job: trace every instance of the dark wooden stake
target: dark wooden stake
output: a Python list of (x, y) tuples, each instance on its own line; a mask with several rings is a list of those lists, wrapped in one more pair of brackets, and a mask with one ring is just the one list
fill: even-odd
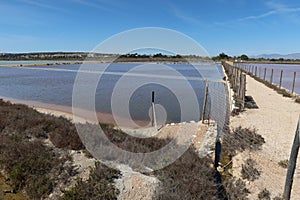
[(257, 65), (255, 68), (255, 76), (257, 76)]
[(267, 71), (266, 67), (264, 70), (264, 76), (263, 80), (266, 80), (266, 69)]
[(207, 102), (208, 90), (208, 85), (206, 82), (206, 86), (204, 100), (203, 104), (202, 117), (202, 123), (204, 123), (205, 117), (206, 106)]
[(280, 76), (279, 88), (281, 88), (282, 84), (282, 80), (283, 70), (281, 70), (280, 75)]
[(294, 92), (295, 85), (296, 77), (296, 72), (294, 72), (293, 82), (292, 89), (292, 95)]
[(273, 80), (273, 76), (274, 70), (272, 69), (271, 71), (270, 82), (272, 85)]
[(155, 113), (155, 94), (153, 90), (152, 92), (152, 126), (156, 128), (157, 128), (156, 118)]
[(288, 200), (290, 200), (292, 187), (293, 183), (293, 179), (295, 171), (297, 159), (299, 151), (300, 141), (300, 133), (299, 135), (300, 128), (300, 117), (298, 123), (298, 124), (294, 140), (290, 157), (289, 161), (288, 168), (285, 185), (283, 197), (283, 199)]

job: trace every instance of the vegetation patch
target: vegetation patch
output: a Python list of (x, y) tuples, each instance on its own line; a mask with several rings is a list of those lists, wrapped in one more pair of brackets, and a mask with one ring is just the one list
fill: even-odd
[(256, 133), (256, 129), (244, 128), (243, 127), (239, 126), (228, 133), (224, 135), (223, 142), (223, 146), (226, 151), (232, 156), (234, 156), (238, 151), (241, 152), (245, 150), (256, 151), (254, 150), (259, 150), (261, 147), (265, 142), (264, 138), (260, 135)]
[(112, 126), (113, 125), (101, 124), (101, 127), (105, 134), (111, 142), (118, 146), (120, 148), (124, 149), (124, 150), (136, 153), (146, 153), (155, 151), (160, 149), (166, 145), (172, 140), (171, 138), (161, 139), (154, 137), (146, 138), (142, 138), (134, 137), (125, 133), (120, 129), (117, 129)]
[(193, 147), (190, 147), (180, 158), (170, 165), (160, 170), (154, 172), (154, 175), (158, 177), (161, 182), (161, 186), (155, 199), (173, 199), (217, 199), (217, 186), (215, 182), (215, 171), (213, 167), (213, 163), (211, 159), (207, 158), (199, 158)]
[(278, 162), (278, 165), (281, 166), (281, 167), (286, 169), (287, 167), (288, 169), (289, 160), (285, 159), (287, 160), (282, 160)]
[(246, 163), (242, 165), (242, 171), (241, 169), (242, 178), (245, 179), (250, 180), (248, 181), (253, 181), (259, 178), (260, 174), (260, 172), (255, 168), (256, 162), (252, 159), (248, 159), (244, 162)]
[[(5, 171), (5, 175), (9, 178), (11, 184), (16, 191), (26, 191), (27, 196), (31, 199), (39, 199), (47, 197), (59, 185), (63, 185), (70, 181), (71, 177), (75, 176), (76, 172), (71, 165), (72, 161), (65, 149), (81, 150), (85, 149), (77, 133), (75, 126), (69, 120), (39, 113), (38, 112), (23, 105), (16, 105), (0, 100), (0, 168)], [(156, 176), (161, 182), (161, 186), (155, 197), (157, 199), (216, 199), (220, 196), (219, 190), (221, 186), (216, 183), (216, 171), (210, 158), (200, 158), (193, 147), (190, 147), (180, 158), (170, 165), (160, 170), (155, 171), (151, 174)], [(91, 172), (89, 179), (85, 181), (78, 179), (75, 186), (69, 190), (65, 190), (62, 199), (116, 199), (119, 192), (114, 186), (114, 179), (120, 178), (120, 171), (109, 168), (98, 162), (95, 167)], [(161, 148), (170, 142), (170, 138), (165, 139), (151, 138), (143, 139), (130, 136), (110, 125), (101, 125), (102, 129), (109, 140), (119, 147), (130, 152), (142, 153), (151, 152)], [(233, 152), (244, 149), (258, 149), (264, 141), (262, 137), (257, 135), (254, 130), (240, 128), (225, 136), (226, 146), (230, 151), (230, 146), (234, 146), (235, 149), (229, 152)], [(243, 184), (240, 180), (233, 180), (229, 179), (224, 182), (228, 197), (234, 197), (240, 195), (244, 200), (247, 195), (247, 191)], [(78, 126), (87, 131), (96, 131), (96, 125), (87, 124), (83, 124)], [(51, 148), (43, 142), (49, 138), (55, 147)], [(94, 144), (101, 145), (105, 145), (101, 139)], [(244, 136), (249, 141), (244, 143), (242, 137)], [(110, 154), (112, 161), (116, 155)], [(124, 163), (127, 158), (123, 158)]]
[[(61, 189), (70, 183), (71, 178), (76, 176), (77, 172), (72, 165), (72, 160), (68, 153), (67, 149), (79, 150), (84, 148), (73, 124), (65, 118), (42, 114), (24, 105), (14, 104), (0, 100), (0, 170), (3, 171), (9, 185), (11, 185), (13, 192), (25, 192), (29, 199), (40, 199), (47, 198), (58, 187)], [(96, 192), (101, 192), (97, 195), (105, 197), (99, 199), (113, 199), (117, 193), (111, 183), (114, 178), (119, 176), (119, 172), (104, 166), (97, 164), (97, 168), (92, 171), (90, 179), (85, 183), (77, 182), (77, 187), (85, 188), (84, 193), (79, 189), (75, 189), (68, 193), (65, 193), (71, 195), (79, 191), (84, 199), (91, 199)], [(49, 138), (56, 147), (52, 148), (44, 142)]]
[(32, 138), (45, 139), (49, 138), (54, 145), (58, 148), (65, 148), (69, 149), (78, 150), (85, 149), (77, 133), (75, 125), (68, 120), (62, 117), (55, 117), (51, 115), (47, 115), (40, 113), (33, 109), (32, 109), (25, 105), (17, 104), (12, 104), (4, 101), (0, 99), (0, 133), (12, 133), (19, 134), (26, 138), (30, 139)]
[(0, 145), (0, 166), (7, 174), (14, 191), (20, 191), (25, 190), (30, 199), (40, 199), (50, 194), (58, 182), (65, 182), (68, 178), (74, 174), (73, 168), (65, 163), (71, 159), (67, 155), (63, 155), (46, 146), (39, 140), (30, 141), (20, 135), (13, 135), (1, 134), (0, 139), (2, 142)]
[(110, 168), (104, 165), (97, 161), (96, 166), (93, 170), (92, 169), (89, 179), (86, 181), (81, 180), (83, 179), (78, 179), (76, 185), (72, 188), (69, 190), (65, 191), (63, 196), (60, 200), (97, 200), (102, 199), (109, 200), (113, 200), (117, 199), (117, 194), (118, 196), (119, 192), (114, 186), (114, 179), (116, 179), (120, 177), (120, 171), (113, 169)]
[[(232, 157), (236, 155), (238, 152), (242, 152), (246, 150), (254, 151), (259, 150), (264, 143), (265, 143), (264, 138), (260, 135), (256, 133), (256, 129), (245, 128), (239, 127), (231, 130), (224, 134), (222, 144), (221, 161), (224, 165), (222, 174), (223, 182), (224, 187), (227, 200), (228, 199), (237, 199), (235, 200), (243, 199), (247, 199), (249, 192), (247, 189), (244, 181), (240, 179), (236, 180), (236, 179), (232, 177), (232, 172), (230, 172), (232, 167)], [(256, 179), (260, 176), (260, 172), (255, 168), (255, 161), (249, 158), (242, 166), (242, 178), (252, 181)]]
[(247, 197), (250, 192), (249, 191), (246, 187), (246, 185), (244, 181), (240, 179), (231, 178), (229, 179), (224, 181), (224, 187), (226, 190), (226, 198), (224, 199), (235, 200), (239, 200), (241, 199), (246, 200), (249, 198)]
[(300, 97), (298, 97), (300, 96), (296, 97), (295, 101), (296, 103), (300, 103)]
[(271, 200), (270, 194), (271, 195), (270, 191), (265, 188), (265, 189), (262, 190), (258, 195), (258, 199), (263, 200)]

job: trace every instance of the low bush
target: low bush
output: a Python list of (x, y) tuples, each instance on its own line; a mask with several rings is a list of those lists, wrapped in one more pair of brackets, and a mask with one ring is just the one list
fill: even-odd
[(278, 165), (282, 167), (283, 168), (288, 168), (289, 160), (285, 159), (287, 160), (280, 160), (282, 161), (278, 162)]
[(52, 142), (56, 147), (61, 148), (65, 148), (69, 149), (78, 150), (85, 149), (77, 133), (75, 125), (68, 120), (62, 117), (55, 117), (50, 115), (46, 115), (38, 112), (36, 110), (32, 109), (25, 105), (17, 104), (12, 104), (4, 101), (0, 99), (0, 133), (9, 133), (22, 134), (24, 137), (31, 138), (45, 139), (49, 137)]
[(296, 97), (295, 101), (296, 103), (300, 103), (300, 97), (298, 97), (300, 96)]
[(236, 200), (242, 200), (240, 199), (246, 200), (249, 198), (247, 197), (250, 192), (246, 187), (246, 186), (245, 182), (240, 179), (231, 178), (229, 179), (224, 181), (224, 184), (223, 184), (226, 191), (226, 198), (223, 199)]
[(168, 200), (181, 199), (217, 199), (217, 185), (215, 182), (215, 176), (216, 172), (213, 167), (213, 163), (211, 159), (207, 158), (199, 158), (194, 148), (190, 147), (180, 158), (170, 165), (160, 170), (154, 172), (154, 175), (158, 177), (161, 182), (160, 190), (157, 195), (155, 199), (164, 199)]
[[(46, 196), (52, 192), (58, 180), (70, 177), (69, 171), (70, 173), (72, 171), (72, 167), (63, 165), (70, 158), (54, 152), (51, 148), (47, 147), (39, 140), (30, 141), (27, 139), (19, 135), (11, 135), (1, 134), (0, 139), (3, 143), (0, 143), (0, 167), (5, 170), (15, 191), (20, 191), (25, 190), (30, 199), (39, 199)], [(66, 169), (70, 167), (70, 171)]]
[(138, 153), (143, 153), (152, 152), (162, 148), (163, 147), (168, 144), (171, 140), (170, 138), (163, 139), (159, 139), (154, 137), (146, 138), (139, 138), (131, 136), (123, 132), (122, 130), (118, 129), (114, 129), (112, 125), (102, 124), (101, 123), (101, 127), (105, 134), (111, 142), (118, 146), (118, 147), (131, 152)]
[(86, 181), (82, 181), (82, 179), (78, 179), (76, 184), (74, 187), (67, 191), (65, 191), (63, 197), (60, 199), (65, 200), (97, 200), (101, 199), (110, 200), (116, 200), (119, 193), (119, 192), (114, 186), (114, 179), (116, 179), (120, 177), (120, 171), (113, 169), (110, 168), (98, 162), (97, 162), (95, 167), (91, 172), (89, 179)]
[(263, 200), (271, 200), (270, 194), (271, 196), (270, 190), (269, 192), (266, 188), (262, 190), (258, 195), (258, 199)]
[(264, 138), (261, 135), (257, 134), (255, 129), (246, 128), (242, 128), (240, 125), (240, 127), (233, 129), (231, 132), (224, 134), (223, 143), (224, 148), (229, 154), (231, 156), (235, 155), (238, 151), (243, 152), (241, 151), (248, 150), (252, 151), (259, 150), (261, 147), (265, 142)]
[(242, 166), (241, 174), (243, 179), (246, 179), (250, 181), (253, 181), (259, 178), (260, 174), (260, 172), (255, 168), (256, 162), (252, 159), (247, 159), (243, 165)]

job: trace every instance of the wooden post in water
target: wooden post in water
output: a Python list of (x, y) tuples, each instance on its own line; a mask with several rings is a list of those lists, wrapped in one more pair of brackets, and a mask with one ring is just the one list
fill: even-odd
[(255, 76), (257, 76), (257, 66), (255, 66)]
[(266, 69), (267, 71), (266, 67), (264, 70), (264, 76), (263, 80), (266, 80)]
[(261, 67), (259, 67), (259, 76), (261, 79), (261, 73), (262, 75), (261, 68)]
[(202, 122), (204, 125), (205, 115), (207, 101), (208, 91), (208, 85), (206, 81), (206, 84), (205, 93), (203, 105), (202, 116)]
[(296, 72), (294, 72), (293, 82), (292, 87), (292, 95), (294, 92), (295, 85), (296, 77)]
[(157, 129), (156, 117), (155, 112), (155, 94), (153, 90), (152, 92), (152, 126), (156, 128)]
[(280, 75), (280, 76), (279, 88), (281, 88), (282, 84), (282, 80), (283, 70), (281, 70)]
[(288, 200), (290, 200), (292, 187), (293, 183), (293, 179), (296, 167), (296, 164), (299, 151), (300, 143), (300, 119), (299, 117), (298, 124), (291, 152), (289, 161), (288, 168), (285, 185), (283, 196), (283, 199)]
[(274, 70), (272, 69), (271, 71), (270, 82), (272, 85), (273, 80), (273, 76)]

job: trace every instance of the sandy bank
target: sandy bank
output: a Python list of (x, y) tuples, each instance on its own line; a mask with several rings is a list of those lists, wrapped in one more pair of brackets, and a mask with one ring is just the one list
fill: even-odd
[(77, 114), (79, 115), (74, 116), (73, 111), (71, 106), (66, 106), (62, 105), (45, 103), (36, 101), (23, 100), (7, 97), (0, 96), (0, 99), (2, 99), (6, 101), (10, 101), (11, 103), (20, 104), (24, 104), (32, 108), (33, 108), (42, 113), (49, 114), (51, 114), (55, 116), (62, 116), (76, 123), (87, 123), (85, 122), (94, 123), (98, 123), (98, 122), (106, 124), (110, 124), (119, 126), (124, 127), (135, 128), (139, 128), (140, 126), (149, 127), (151, 123), (147, 121), (137, 120), (134, 121), (135, 124), (129, 123), (127, 118), (119, 117), (118, 118), (118, 125), (116, 122), (114, 117), (111, 113), (107, 113), (97, 112), (96, 111), (97, 121), (95, 121), (94, 117), (90, 117), (95, 114), (94, 112), (82, 109), (77, 109)]

